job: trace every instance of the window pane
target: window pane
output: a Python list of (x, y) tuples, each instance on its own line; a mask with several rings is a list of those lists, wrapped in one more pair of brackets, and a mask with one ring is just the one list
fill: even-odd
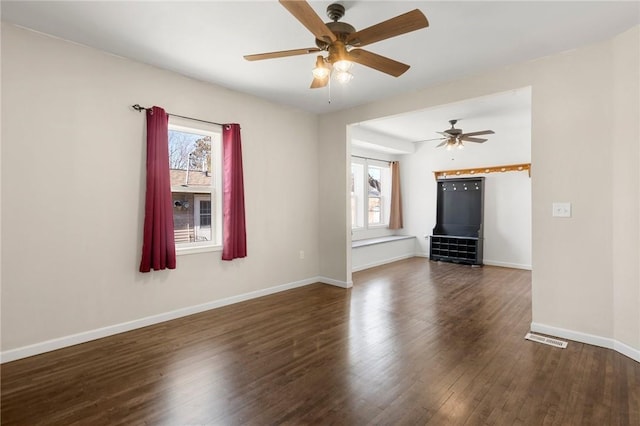
[(194, 196), (192, 193), (174, 192), (172, 193), (174, 226), (174, 235), (176, 243), (187, 243), (195, 241), (193, 216), (194, 200)]
[(370, 196), (380, 196), (381, 192), (381, 169), (378, 167), (368, 167), (368, 191)]
[(351, 220), (352, 228), (360, 228), (364, 227), (365, 202), (364, 195), (364, 188), (363, 184), (364, 178), (364, 164), (352, 163), (351, 168)]
[(203, 135), (170, 129), (169, 132), (169, 162), (171, 173), (171, 183), (172, 187), (178, 186), (201, 187), (208, 187), (212, 185), (211, 155), (211, 137), (207, 135)]
[(213, 237), (211, 224), (212, 222), (212, 209), (211, 194), (198, 194), (183, 192), (174, 192), (172, 195), (173, 202), (174, 232), (176, 243), (185, 243), (201, 241), (212, 241)]
[(388, 171), (388, 167), (368, 166), (368, 215), (367, 219), (369, 225), (381, 225), (384, 223), (383, 204), (384, 206), (383, 199), (385, 188), (389, 184), (386, 180), (386, 171)]
[(378, 224), (382, 223), (381, 206), (381, 201), (380, 197), (369, 197), (368, 214), (368, 224)]

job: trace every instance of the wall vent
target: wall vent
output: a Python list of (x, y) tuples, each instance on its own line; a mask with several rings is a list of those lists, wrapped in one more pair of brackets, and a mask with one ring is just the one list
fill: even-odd
[(561, 348), (566, 348), (568, 343), (564, 341), (557, 339), (539, 335), (534, 334), (529, 332), (525, 335), (525, 339)]

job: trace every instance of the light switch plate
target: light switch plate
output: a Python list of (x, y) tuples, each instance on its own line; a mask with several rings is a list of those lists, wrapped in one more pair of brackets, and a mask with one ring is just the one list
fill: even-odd
[(567, 202), (554, 202), (552, 205), (552, 216), (555, 217), (564, 217), (566, 218), (571, 217), (571, 203)]

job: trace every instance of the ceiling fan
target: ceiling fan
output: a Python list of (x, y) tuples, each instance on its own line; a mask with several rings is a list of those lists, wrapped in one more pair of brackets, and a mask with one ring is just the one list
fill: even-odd
[(318, 88), (325, 87), (328, 83), (333, 69), (337, 80), (343, 83), (349, 81), (353, 77), (349, 70), (354, 62), (377, 70), (396, 77), (401, 75), (411, 67), (405, 64), (360, 48), (364, 46), (423, 28), (429, 25), (426, 17), (420, 10), (416, 9), (358, 31), (351, 25), (345, 22), (338, 22), (344, 16), (345, 8), (339, 3), (330, 4), (327, 8), (327, 14), (332, 22), (324, 23), (307, 2), (299, 0), (279, 0), (282, 5), (317, 38), (314, 47), (248, 55), (243, 56), (246, 60), (253, 61), (314, 53), (324, 51), (328, 53), (327, 57), (318, 54), (313, 72), (313, 79), (310, 88)]
[(466, 133), (463, 133), (462, 129), (455, 128), (455, 124), (459, 121), (454, 119), (449, 121), (451, 128), (441, 132), (435, 132), (442, 135), (444, 137), (439, 138), (424, 140), (420, 142), (439, 140), (443, 141), (435, 147), (446, 146), (447, 151), (455, 147), (462, 149), (463, 147), (463, 142), (483, 143), (488, 139), (478, 138), (474, 136), (486, 135), (496, 133), (492, 130), (485, 130)]

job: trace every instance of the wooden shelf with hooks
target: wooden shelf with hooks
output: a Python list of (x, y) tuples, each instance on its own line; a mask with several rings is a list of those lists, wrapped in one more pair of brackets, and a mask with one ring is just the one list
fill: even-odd
[(484, 174), (498, 172), (523, 171), (527, 171), (531, 178), (531, 163), (523, 163), (521, 164), (516, 164), (496, 166), (480, 167), (464, 169), (458, 169), (438, 171), (434, 171), (435, 179), (461, 176), (462, 175), (469, 175)]

